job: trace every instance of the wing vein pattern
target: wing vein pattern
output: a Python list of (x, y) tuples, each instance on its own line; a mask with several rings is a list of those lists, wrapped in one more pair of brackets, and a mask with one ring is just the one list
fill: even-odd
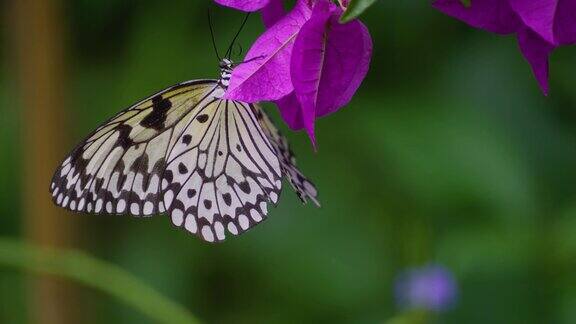
[(136, 216), (148, 216), (166, 212), (174, 225), (210, 242), (224, 241), (227, 232), (236, 235), (241, 234), (267, 218), (269, 203), (277, 204), (282, 186), (282, 178), (286, 177), (301, 200), (305, 202), (309, 199), (318, 205), (317, 190), (295, 165), (295, 159), (286, 140), (259, 106), (222, 99), (225, 89), (218, 80), (194, 80), (175, 85), (141, 101), (121, 112), (99, 127), (71, 152), (55, 173), (49, 190), (56, 204), (72, 211), (102, 214), (128, 214)]

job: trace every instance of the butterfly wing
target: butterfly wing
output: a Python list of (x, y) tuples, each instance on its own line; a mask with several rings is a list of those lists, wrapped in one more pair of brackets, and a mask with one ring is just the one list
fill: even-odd
[(290, 184), (302, 202), (306, 203), (309, 198), (312, 202), (320, 208), (320, 204), (318, 200), (318, 192), (315, 186), (310, 180), (306, 178), (296, 165), (296, 161), (295, 156), (289, 146), (288, 140), (284, 137), (265, 112), (257, 106), (253, 106), (255, 115), (278, 155), (284, 176), (288, 179)]
[(190, 113), (212, 99), (212, 95), (218, 88), (216, 80), (198, 80), (185, 82), (169, 88), (141, 101), (121, 112), (98, 128), (76, 147), (56, 171), (51, 184), (50, 191), (56, 204), (73, 211), (97, 213), (142, 215), (146, 216), (165, 211), (162, 205), (159, 185), (166, 162), (165, 157), (170, 148), (173, 132), (189, 119)]
[(267, 217), (267, 202), (277, 203), (281, 189), (281, 166), (272, 145), (260, 127), (253, 112), (247, 104), (228, 100), (217, 99), (195, 115), (194, 122), (181, 133), (177, 144), (168, 156), (168, 161), (162, 184), (164, 203), (170, 214), (173, 224), (201, 237), (207, 241), (224, 241), (226, 230), (235, 235), (241, 234)]
[(286, 140), (258, 106), (234, 101), (221, 99), (225, 90), (216, 80), (198, 80), (183, 83), (162, 91), (126, 109), (98, 128), (74, 150), (55, 173), (51, 186), (51, 193), (56, 204), (73, 211), (146, 216), (167, 211), (174, 225), (181, 227), (207, 241), (216, 242), (224, 240), (226, 231), (236, 235), (243, 233), (266, 218), (268, 202), (276, 204), (280, 194), (283, 174), (289, 179), (292, 186), (304, 202), (309, 198), (318, 204), (316, 187), (295, 167), (295, 160)]
[(277, 203), (280, 194), (282, 173), (279, 160), (271, 143), (262, 129), (249, 105), (220, 99), (225, 90), (214, 80), (183, 83), (165, 90), (130, 107), (101, 126), (73, 151), (56, 172), (51, 185), (51, 190), (55, 203), (72, 211), (146, 216), (167, 211), (175, 225), (183, 228), (207, 241), (222, 241), (225, 237), (225, 229), (234, 234), (240, 234), (262, 221), (267, 216), (267, 202)]

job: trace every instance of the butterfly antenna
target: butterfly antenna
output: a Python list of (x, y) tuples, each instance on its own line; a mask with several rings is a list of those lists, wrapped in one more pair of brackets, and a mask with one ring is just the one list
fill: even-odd
[(221, 60), (221, 58), (218, 52), (218, 51), (215, 40), (213, 29), (212, 21), (211, 16), (209, 8), (207, 11), (208, 17), (209, 26), (210, 30), (211, 38), (214, 50), (217, 57), (220, 62)]
[(233, 63), (234, 66), (239, 66), (237, 65), (248, 63), (253, 61), (258, 60), (265, 58), (265, 55), (260, 55), (244, 61), (236, 62)]
[(242, 55), (243, 51), (243, 49), (241, 44), (236, 44), (238, 49), (238, 53), (236, 54), (239, 58)]
[(234, 44), (242, 30), (246, 23), (250, 15), (250, 13), (247, 13), (241, 25), (233, 39), (228, 48), (225, 55), (228, 59), (231, 52), (232, 48)]

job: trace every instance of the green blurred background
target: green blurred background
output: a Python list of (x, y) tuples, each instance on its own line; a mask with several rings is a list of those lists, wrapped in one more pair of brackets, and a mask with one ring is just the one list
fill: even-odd
[[(0, 78), (0, 235), (50, 245), (71, 247), (116, 264), (209, 323), (381, 323), (403, 314), (394, 302), (393, 281), (405, 268), (431, 263), (442, 264), (453, 272), (459, 284), (459, 298), (453, 309), (430, 318), (438, 323), (576, 323), (576, 48), (561, 48), (551, 58), (551, 96), (543, 97), (513, 37), (500, 37), (473, 29), (432, 9), (428, 1), (379, 1), (361, 18), (370, 30), (375, 47), (370, 72), (352, 102), (341, 111), (317, 122), (318, 153), (314, 153), (305, 134), (290, 132), (283, 126), (297, 155), (301, 169), (318, 184), (322, 208), (301, 205), (292, 191), (284, 190), (278, 208), (272, 209), (268, 220), (243, 236), (230, 238), (224, 244), (210, 245), (173, 228), (165, 215), (146, 219), (71, 214), (49, 204), (49, 175), (73, 145), (105, 119), (139, 99), (172, 84), (188, 79), (218, 77), (217, 62), (211, 46), (206, 11), (211, 7), (218, 45), (223, 52), (243, 18), (241, 13), (213, 5), (211, 1), (181, 0), (162, 1), (144, 0), (30, 0), (33, 10), (16, 0), (1, 1)], [(44, 322), (49, 323), (148, 323), (150, 319), (101, 292), (62, 281), (43, 287), (20, 270), (0, 265), (0, 323)], [(263, 30), (259, 16), (253, 16), (239, 39), (245, 50)], [(48, 66), (44, 75), (27, 62)], [(274, 105), (265, 107), (280, 122)], [(47, 315), (42, 309), (59, 313)], [(46, 107), (41, 96), (48, 96)]]

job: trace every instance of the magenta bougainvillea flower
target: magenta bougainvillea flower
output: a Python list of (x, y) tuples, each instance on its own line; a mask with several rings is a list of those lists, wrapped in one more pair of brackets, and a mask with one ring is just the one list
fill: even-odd
[(216, 3), (229, 7), (244, 11), (251, 12), (259, 10), (263, 8), (271, 2), (276, 2), (273, 0), (215, 0)]
[(531, 66), (534, 74), (543, 92), (547, 95), (549, 90), (548, 81), (548, 58), (552, 51), (559, 46), (572, 44), (576, 42), (576, 0), (472, 0), (470, 6), (466, 6), (459, 0), (436, 0), (433, 5), (439, 10), (449, 15), (459, 19), (475, 27), (484, 29), (499, 34), (516, 34), (522, 53)]
[(367, 28), (357, 19), (344, 24), (338, 21), (348, 1), (339, 1), (338, 5), (329, 0), (298, 0), (292, 10), (285, 14), (282, 0), (253, 1), (215, 0), (221, 4), (245, 11), (261, 11), (264, 23), (268, 29), (255, 41), (245, 58), (246, 63), (241, 64), (234, 70), (226, 96), (227, 98), (247, 102), (272, 101), (277, 104), (284, 120), (293, 130), (305, 129), (315, 145), (314, 125), (316, 118), (325, 116), (338, 110), (349, 102), (367, 73), (372, 52), (372, 42)]
[(249, 12), (260, 11), (262, 15), (263, 20), (266, 27), (270, 27), (285, 14), (284, 10), (282, 0), (215, 0), (215, 2), (221, 5), (244, 11)]

